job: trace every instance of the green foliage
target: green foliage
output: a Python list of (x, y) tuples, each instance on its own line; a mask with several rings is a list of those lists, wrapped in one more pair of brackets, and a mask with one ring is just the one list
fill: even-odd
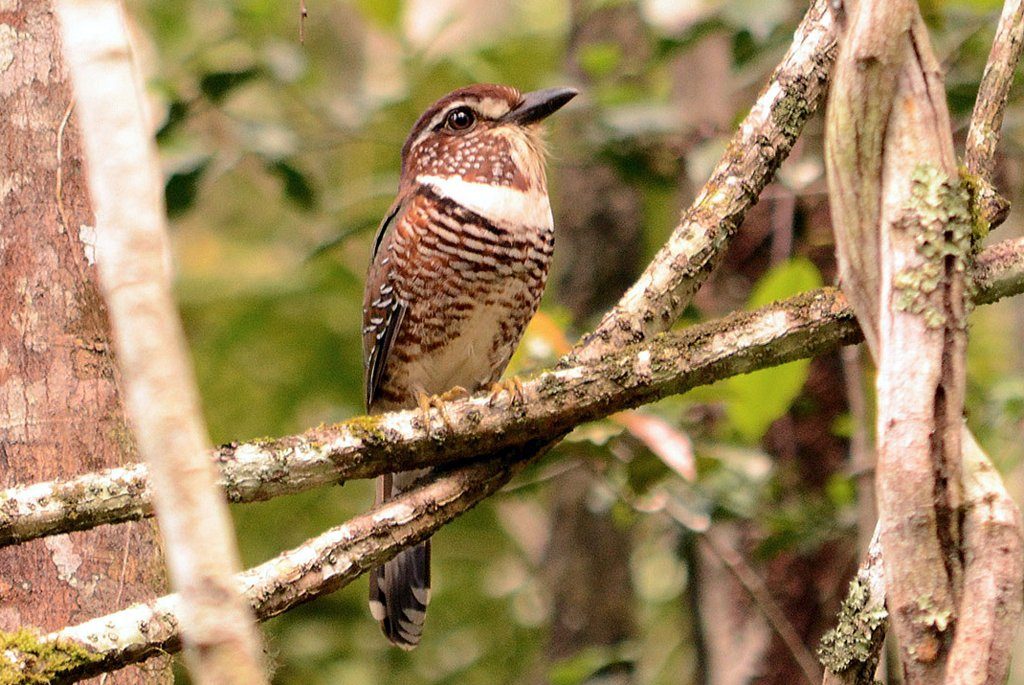
[[(751, 444), (759, 442), (771, 424), (785, 413), (799, 394), (806, 380), (810, 364), (809, 360), (801, 360), (777, 367), (731, 378), (724, 383), (728, 396), (727, 413), (731, 424), (743, 440)], [(773, 268), (758, 282), (748, 302), (748, 308), (756, 308), (801, 292), (807, 291), (821, 286), (821, 275), (810, 261), (804, 258), (794, 258)]]
[(603, 42), (588, 45), (581, 49), (579, 59), (581, 65), (592, 78), (599, 78), (609, 74), (616, 69), (622, 59), (622, 48), (615, 43)]
[(593, 647), (553, 664), (548, 673), (548, 682), (552, 685), (578, 685), (591, 682), (603, 682), (602, 678), (609, 678), (615, 680), (616, 673), (620, 678), (632, 672), (631, 662), (620, 660), (612, 649)]

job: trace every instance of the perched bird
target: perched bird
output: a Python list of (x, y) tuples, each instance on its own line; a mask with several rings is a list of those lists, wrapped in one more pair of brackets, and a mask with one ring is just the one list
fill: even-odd
[[(541, 298), (555, 241), (544, 166), (544, 151), (538, 124), (578, 94), (571, 88), (555, 88), (523, 94), (508, 85), (478, 84), (459, 89), (438, 100), (419, 117), (403, 147), (399, 193), (376, 234), (365, 290), (363, 320), (365, 401), (369, 413), (430, 406), (432, 396), (476, 391), (494, 384), (500, 377)], [(430, 541), (404, 551), (370, 574), (370, 609), (389, 641), (408, 650), (418, 645), (430, 593)], [(376, 503), (387, 501), (409, 487), (423, 472), (411, 471), (379, 477)]]

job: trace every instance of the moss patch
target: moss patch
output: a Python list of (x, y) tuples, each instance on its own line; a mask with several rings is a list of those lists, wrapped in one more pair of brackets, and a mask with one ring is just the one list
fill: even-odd
[(947, 311), (932, 296), (956, 271), (964, 275), (967, 294), (972, 290), (966, 266), (973, 250), (970, 198), (967, 186), (958, 179), (951, 179), (934, 165), (920, 164), (911, 174), (911, 194), (906, 203), (906, 215), (903, 220), (903, 227), (914, 232), (916, 240), (916, 251), (921, 258), (921, 264), (903, 269), (892, 277), (897, 309), (924, 316), (928, 328), (940, 328), (950, 325), (963, 328), (967, 321), (948, 321)]
[(849, 591), (840, 609), (837, 626), (823, 636), (818, 651), (819, 661), (833, 673), (842, 673), (853, 667), (866, 667), (872, 671), (876, 665), (878, 656), (875, 646), (882, 636), (879, 631), (888, 616), (885, 606), (869, 607), (870, 593), (868, 586), (859, 579), (855, 579), (851, 582)]
[(13, 632), (0, 632), (0, 685), (25, 685), (49, 683), (57, 677), (102, 660), (102, 656), (95, 654), (77, 643), (69, 641), (42, 641), (37, 633), (31, 629), (23, 628)]

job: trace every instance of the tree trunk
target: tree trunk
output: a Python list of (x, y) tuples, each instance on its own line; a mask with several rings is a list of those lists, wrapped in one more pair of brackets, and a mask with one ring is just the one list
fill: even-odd
[[(111, 354), (106, 313), (96, 287), (92, 248), (95, 230), (69, 84), (53, 15), (46, 2), (16, 1), (0, 11), (0, 141), (0, 303), (0, 431), (0, 482), (4, 487), (92, 471), (135, 461), (133, 440), (122, 411), (118, 373)], [(0, 550), (0, 630), (29, 626), (50, 630), (97, 616), (149, 597), (163, 589), (162, 569), (152, 522), (139, 522), (64, 535)], [(106, 683), (163, 683), (172, 680), (167, 659), (113, 674)]]

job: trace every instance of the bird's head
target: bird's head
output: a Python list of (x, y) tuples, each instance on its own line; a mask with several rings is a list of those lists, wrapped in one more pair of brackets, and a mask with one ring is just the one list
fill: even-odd
[(433, 104), (418, 119), (402, 149), (402, 184), (453, 182), (505, 187), (522, 191), (546, 191), (543, 148), (537, 125), (573, 98), (578, 92), (570, 88), (552, 88), (523, 94), (508, 85), (477, 84), (453, 91)]

